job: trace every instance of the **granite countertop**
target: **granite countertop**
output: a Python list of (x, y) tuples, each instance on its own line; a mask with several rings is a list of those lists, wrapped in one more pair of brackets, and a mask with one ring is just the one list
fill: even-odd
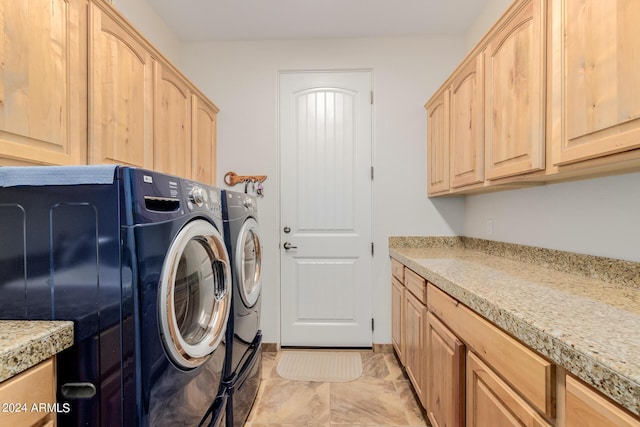
[(577, 377), (585, 381), (635, 414), (640, 414), (640, 263), (637, 263), (467, 238), (392, 238), (389, 243), (390, 255), (478, 313)]
[(20, 320), (14, 321), (2, 320), (0, 324), (0, 382), (4, 381), (19, 373), (28, 369), (69, 347), (73, 346), (73, 322), (67, 321), (30, 321)]

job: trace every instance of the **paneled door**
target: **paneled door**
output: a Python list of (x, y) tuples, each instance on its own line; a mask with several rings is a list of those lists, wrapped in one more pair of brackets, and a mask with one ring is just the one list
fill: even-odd
[(279, 107), (281, 178), (281, 339), (282, 346), (348, 347), (372, 345), (371, 304), (372, 253), (371, 248), (371, 156), (372, 136), (371, 73), (366, 71), (347, 72), (284, 72), (280, 74)]

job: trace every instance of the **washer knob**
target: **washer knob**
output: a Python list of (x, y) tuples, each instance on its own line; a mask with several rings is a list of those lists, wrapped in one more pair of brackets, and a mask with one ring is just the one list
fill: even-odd
[(208, 199), (207, 193), (206, 192), (202, 187), (195, 185), (192, 189), (190, 193), (190, 198), (193, 203), (199, 207), (201, 207)]
[(247, 209), (253, 209), (253, 200), (249, 198), (246, 198), (243, 203), (244, 207)]

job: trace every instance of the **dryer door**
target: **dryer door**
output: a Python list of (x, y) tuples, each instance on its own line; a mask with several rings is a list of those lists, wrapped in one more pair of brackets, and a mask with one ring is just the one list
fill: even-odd
[(238, 275), (240, 295), (246, 307), (250, 307), (254, 305), (258, 299), (261, 291), (261, 252), (262, 248), (261, 244), (259, 227), (257, 221), (252, 218), (248, 218), (244, 223), (240, 231), (236, 248), (235, 261), (235, 265)]
[(161, 275), (160, 286), (159, 316), (164, 345), (174, 363), (182, 368), (190, 369), (199, 366), (217, 348), (224, 336), (229, 315), (231, 299), (230, 287), (231, 275), (229, 265), (229, 258), (222, 237), (212, 224), (204, 220), (200, 219), (190, 222), (180, 230), (171, 245), (165, 259)]

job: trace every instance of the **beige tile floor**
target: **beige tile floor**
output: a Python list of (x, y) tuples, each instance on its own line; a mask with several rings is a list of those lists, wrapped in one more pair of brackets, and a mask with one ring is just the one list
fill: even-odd
[(305, 426), (323, 427), (340, 426), (344, 427), (385, 426), (423, 426), (428, 425), (412, 390), (408, 379), (400, 367), (394, 354), (362, 351), (363, 375), (355, 381), (343, 383), (324, 383), (286, 380), (277, 375), (276, 368), (280, 353), (263, 353), (262, 382), (246, 426), (251, 427), (282, 427)]

